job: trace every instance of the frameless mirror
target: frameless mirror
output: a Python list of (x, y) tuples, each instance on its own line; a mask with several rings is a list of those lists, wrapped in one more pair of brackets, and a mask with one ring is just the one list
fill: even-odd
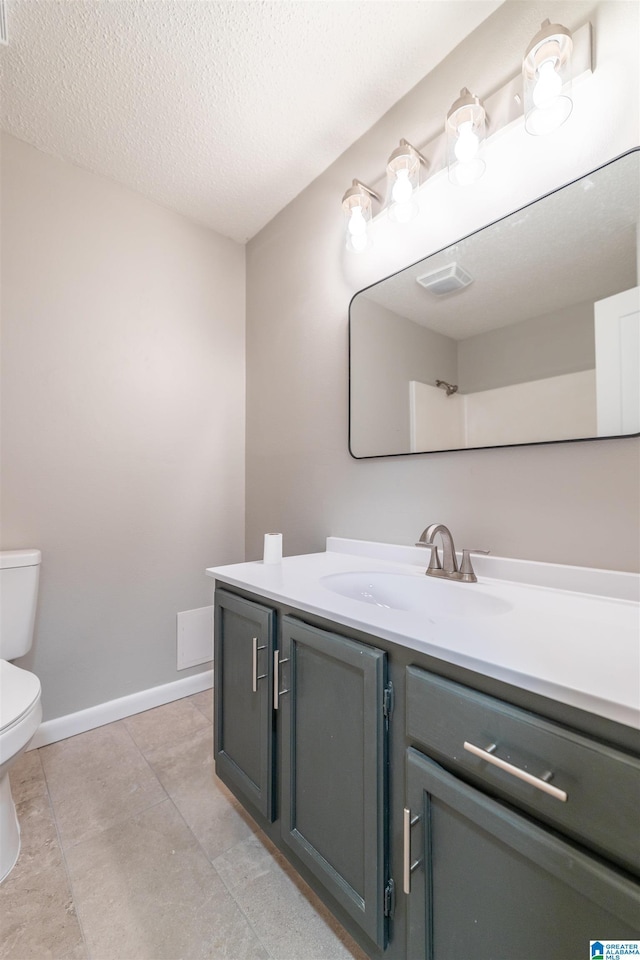
[(356, 458), (633, 435), (640, 433), (640, 308), (639, 267), (640, 153), (635, 150), (355, 295), (350, 304), (350, 452)]

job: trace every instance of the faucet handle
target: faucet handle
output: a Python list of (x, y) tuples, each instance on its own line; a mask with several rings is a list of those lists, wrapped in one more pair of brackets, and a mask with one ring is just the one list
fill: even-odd
[(468, 582), (478, 582), (471, 562), (470, 555), (475, 554), (487, 555), (491, 551), (483, 549), (465, 549), (462, 550), (462, 559), (459, 571), (459, 579)]
[(421, 540), (415, 543), (415, 546), (420, 547), (425, 547), (431, 550), (431, 554), (429, 566), (428, 570), (441, 570), (442, 568), (437, 545), (433, 543), (427, 543)]
[(426, 572), (427, 575), (431, 574), (435, 571), (440, 571), (443, 569), (439, 553), (437, 546), (432, 549), (429, 566)]

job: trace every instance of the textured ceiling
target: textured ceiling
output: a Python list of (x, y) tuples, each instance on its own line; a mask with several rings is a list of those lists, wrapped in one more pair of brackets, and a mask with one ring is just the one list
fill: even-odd
[(275, 2), (188, 0), (7, 0), (9, 47), (1, 47), (3, 128), (42, 150), (112, 178), (241, 242), (248, 240), (500, 5), (501, 0), (363, 0), (279, 0)]

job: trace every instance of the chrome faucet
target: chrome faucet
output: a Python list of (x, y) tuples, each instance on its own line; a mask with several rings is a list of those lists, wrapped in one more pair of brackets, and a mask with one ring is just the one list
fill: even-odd
[[(426, 527), (415, 546), (425, 547), (431, 549), (431, 556), (429, 566), (425, 573), (429, 576), (464, 582), (478, 582), (473, 568), (470, 557), (471, 554), (488, 554), (489, 550), (472, 549), (463, 549), (460, 567), (458, 563), (453, 538), (449, 529), (443, 524), (434, 523)], [(438, 548), (434, 541), (438, 533), (442, 540), (442, 563), (440, 559)]]

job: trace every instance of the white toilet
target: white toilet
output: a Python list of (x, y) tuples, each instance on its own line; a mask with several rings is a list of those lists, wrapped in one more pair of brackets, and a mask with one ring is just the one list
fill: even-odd
[(42, 717), (40, 681), (35, 675), (8, 662), (26, 654), (32, 645), (41, 555), (39, 550), (0, 551), (0, 883), (5, 879), (17, 861), (20, 849), (20, 830), (9, 782), (9, 770), (14, 760), (23, 752), (38, 729)]

